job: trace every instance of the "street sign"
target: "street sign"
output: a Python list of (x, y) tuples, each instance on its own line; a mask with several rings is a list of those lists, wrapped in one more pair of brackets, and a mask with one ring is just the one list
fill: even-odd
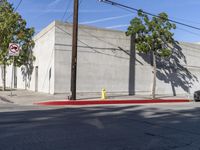
[(8, 55), (11, 56), (19, 56), (20, 48), (19, 44), (14, 43), (10, 43), (9, 46), (9, 51)]

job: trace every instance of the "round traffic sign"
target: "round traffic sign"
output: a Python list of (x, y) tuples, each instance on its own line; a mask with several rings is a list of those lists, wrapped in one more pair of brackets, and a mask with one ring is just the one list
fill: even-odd
[(18, 53), (19, 51), (19, 45), (17, 44), (11, 43), (13, 44), (10, 44), (9, 48), (10, 52), (14, 53)]
[(11, 56), (19, 56), (20, 48), (19, 44), (14, 43), (10, 43), (9, 46), (9, 51), (8, 55)]

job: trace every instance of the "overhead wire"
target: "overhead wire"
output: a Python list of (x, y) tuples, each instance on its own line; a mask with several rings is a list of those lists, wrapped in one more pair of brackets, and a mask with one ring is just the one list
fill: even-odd
[[(123, 5), (124, 4), (121, 4), (117, 3), (117, 5), (114, 5), (114, 6), (125, 10), (131, 12), (135, 13), (137, 11), (138, 13), (139, 9), (138, 9)], [(177, 24), (178, 25), (186, 26), (187, 27), (198, 30), (200, 31), (200, 28), (194, 26), (179, 22), (180, 21), (171, 20), (173, 19), (168, 19), (169, 21)], [(199, 34), (195, 32), (193, 32), (189, 30), (178, 27), (177, 28), (177, 29), (191, 34), (196, 36), (200, 36), (200, 34)], [(103, 1), (105, 0), (102, 1), (102, 2), (110, 4), (112, 3), (112, 5), (116, 3), (115, 2), (108, 0)], [(153, 14), (145, 11), (142, 12), (144, 13), (152, 16), (159, 17), (159, 16)], [(183, 20), (185, 19), (181, 19), (180, 18), (178, 19)], [(195, 23), (193, 21), (189, 21), (191, 22)], [(125, 6), (126, 7), (123, 7), (121, 6)], [(196, 22), (195, 22), (196, 24), (198, 23)]]
[[(129, 6), (127, 6), (123, 4), (118, 3), (110, 0), (100, 0), (100, 2), (101, 2), (115, 6), (115, 7), (119, 7), (127, 10), (130, 11), (130, 10), (135, 11), (141, 11), (141, 9), (134, 8)], [(170, 19), (167, 19), (167, 20), (176, 24), (177, 24), (187, 27), (195, 29), (200, 31), (200, 28), (195, 26), (194, 26), (184, 23), (174, 20)], [(159, 16), (149, 12), (145, 11), (142, 10), (143, 13), (148, 15), (151, 16), (159, 18), (161, 17)]]
[[(96, 53), (105, 55), (109, 56), (113, 56), (118, 58), (127, 59), (121, 56), (117, 56), (110, 54), (102, 52), (96, 49), (101, 49), (99, 48), (90, 46), (90, 45), (85, 42), (81, 41), (83, 40), (78, 39), (79, 42), (86, 46), (88, 46), (86, 47), (92, 50), (92, 51)], [(56, 25), (57, 28), (65, 33), (70, 36), (72, 36), (72, 34), (68, 32), (57, 26)], [(121, 48), (119, 47), (115, 48), (107, 48), (105, 49), (114, 50), (121, 50)]]
[(170, 17), (171, 19), (181, 21), (188, 22), (193, 24), (200, 25), (200, 22), (192, 20), (188, 19), (190, 20), (184, 18), (174, 17)]
[(22, 0), (20, 0), (18, 4), (14, 10), (16, 13), (17, 10), (20, 6), (22, 2)]
[(193, 32), (189, 30), (183, 28), (177, 27), (177, 29), (191, 34), (197, 36), (199, 36), (200, 38), (200, 34), (199, 34), (195, 32)]
[[(184, 31), (197, 36), (200, 36), (200, 34), (187, 30), (179, 27), (176, 28), (183, 31)], [(136, 12), (127, 8), (119, 7), (121, 8), (130, 12), (131, 12), (135, 13)], [(79, 6), (80, 8), (80, 4), (84, 1), (82, 0), (80, 1), (79, 2)], [(69, 6), (72, 4), (68, 3), (68, 7)], [(111, 0), (107, 0), (105, 1), (109, 1)], [(74, 13), (70, 14), (73, 15), (73, 14)], [(72, 2), (71, 0), (70, 2)], [(137, 10), (138, 12), (138, 9)]]
[[(96, 50), (91, 46), (90, 46), (86, 43), (78, 39), (79, 42), (87, 46), (89, 46), (87, 47), (93, 50), (93, 51), (97, 53), (102, 53)], [(72, 34), (68, 32), (57, 26), (56, 25), (57, 28), (66, 34), (70, 36), (72, 36)]]
[(69, 0), (69, 3), (68, 1), (66, 9), (61, 19), (61, 21), (64, 21), (64, 19), (67, 13), (69, 8), (70, 8), (72, 1), (73, 0)]
[[(73, 13), (72, 11), (70, 15), (69, 13), (69, 15), (65, 20), (66, 23), (73, 15)], [(79, 3), (79, 9), (81, 5), (82, 4), (83, 0), (80, 0)]]
[[(78, 41), (87, 47), (84, 48), (88, 48), (92, 50), (93, 50), (93, 52), (100, 54), (111, 56), (112, 56), (125, 59), (124, 57), (117, 56), (102, 52), (96, 49), (100, 49), (97, 47), (93, 47), (86, 43), (81, 40), (78, 40)], [(199, 49), (196, 47), (191, 46), (187, 45), (186, 45), (183, 43), (180, 44), (186, 47), (191, 48), (193, 49), (191, 50), (200, 50), (200, 49)], [(72, 36), (72, 34), (68, 32), (65, 30), (64, 30), (61, 28), (57, 26), (55, 27), (57, 28), (65, 33), (70, 36)], [(190, 67), (196, 67), (200, 68), (199, 66), (187, 66)], [(120, 47), (118, 47), (118, 48), (114, 48), (116, 50), (120, 49)], [(112, 48), (109, 49), (112, 50), (114, 49)], [(114, 47), (116, 46), (114, 45), (113, 45)], [(192, 56), (191, 54), (190, 56)]]

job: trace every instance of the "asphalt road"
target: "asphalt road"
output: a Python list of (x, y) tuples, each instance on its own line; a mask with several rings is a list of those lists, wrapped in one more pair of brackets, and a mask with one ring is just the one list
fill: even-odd
[(22, 106), (4, 103), (0, 105), (0, 150), (200, 150), (200, 103), (167, 104), (137, 105), (117, 105), (82, 107), (52, 107), (30, 106)]

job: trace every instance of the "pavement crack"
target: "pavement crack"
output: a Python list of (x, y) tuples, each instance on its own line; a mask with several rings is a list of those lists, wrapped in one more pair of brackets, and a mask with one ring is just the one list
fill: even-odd
[(168, 140), (172, 140), (170, 141), (174, 140), (170, 137), (165, 136), (161, 135), (154, 134), (152, 133), (146, 132), (143, 134), (150, 136), (156, 137)]
[(145, 135), (152, 136), (157, 136), (155, 134), (149, 133), (144, 133)]
[(172, 150), (173, 149), (179, 149), (183, 147), (186, 148), (184, 147), (188, 147), (192, 145), (194, 143), (192, 141), (184, 142), (174, 143), (175, 139), (173, 137), (169, 137), (161, 135), (154, 134), (152, 133), (146, 132), (143, 134), (157, 138), (159, 138), (165, 140), (170, 141), (171, 144), (167, 146), (169, 147), (165, 148), (168, 150), (168, 149)]

